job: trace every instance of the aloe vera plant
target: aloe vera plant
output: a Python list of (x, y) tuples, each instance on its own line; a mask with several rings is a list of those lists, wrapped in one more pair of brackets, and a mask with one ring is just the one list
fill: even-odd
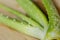
[[(16, 0), (18, 3), (27, 13), (28, 16), (26, 16), (17, 11), (12, 9), (4, 5), (0, 4), (0, 8), (3, 8), (5, 10), (9, 12), (12, 14), (16, 15), (17, 17), (19, 17), (19, 19), (22, 19), (19, 21), (17, 19), (12, 19), (12, 18), (10, 18), (4, 15), (3, 13), (0, 13), (0, 23), (3, 23), (9, 26), (10, 28), (12, 28), (18, 31), (27, 34), (27, 35), (40, 39), (40, 40), (60, 40), (60, 25), (59, 25), (60, 24), (60, 16), (58, 14), (57, 10), (56, 9), (53, 3), (52, 0), (50, 0), (48, 1), (48, 0), (42, 0), (43, 5), (44, 4), (44, 7), (45, 7), (48, 15), (49, 21), (47, 21), (46, 17), (45, 17), (45, 15), (42, 13), (43, 12), (38, 9), (31, 1), (31, 0)], [(27, 6), (29, 6), (27, 7)], [(30, 16), (28, 17), (28, 16)], [(23, 20), (21, 21), (21, 20)], [(24, 21), (26, 21), (24, 22)], [(27, 22), (27, 23), (26, 23)], [(40, 25), (39, 25), (40, 24)]]

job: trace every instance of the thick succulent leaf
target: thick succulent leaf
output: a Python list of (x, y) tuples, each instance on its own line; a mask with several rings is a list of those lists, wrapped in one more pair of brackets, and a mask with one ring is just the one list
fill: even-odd
[(11, 28), (12, 28), (18, 31), (26, 34), (33, 37), (38, 38), (39, 38), (39, 39), (43, 37), (43, 31), (41, 31), (39, 27), (35, 27), (25, 23), (21, 21), (22, 22), (15, 20), (17, 19), (12, 19), (7, 16), (4, 16), (1, 12), (0, 14), (0, 23), (2, 23), (10, 27)]
[(42, 31), (44, 29), (40, 26), (42, 25), (40, 25), (36, 22), (30, 18), (25, 15), (24, 15), (21, 13), (8, 7), (2, 4), (0, 4), (0, 8), (1, 8), (9, 12), (14, 15), (15, 15), (20, 19), (22, 20), (35, 27), (39, 27)]
[(33, 4), (31, 0), (16, 0), (21, 7), (27, 12), (27, 15), (36, 21), (41, 25), (43, 26), (41, 27), (48, 27), (48, 22), (46, 17), (41, 10), (40, 10)]

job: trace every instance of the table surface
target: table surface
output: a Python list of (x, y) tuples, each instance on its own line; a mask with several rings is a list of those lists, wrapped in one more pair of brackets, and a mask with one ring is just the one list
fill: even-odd
[(21, 33), (16, 31), (17, 30), (13, 30), (10, 28), (8, 28), (8, 26), (1, 24), (0, 25), (0, 40), (38, 40), (38, 39), (31, 37)]

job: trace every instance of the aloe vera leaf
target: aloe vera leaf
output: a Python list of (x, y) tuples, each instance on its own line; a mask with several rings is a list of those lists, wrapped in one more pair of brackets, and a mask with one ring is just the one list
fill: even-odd
[(54, 38), (59, 37), (60, 39), (60, 16), (59, 16), (57, 11), (52, 1), (53, 0), (42, 0), (43, 3), (47, 11), (49, 19), (49, 26), (47, 31), (46, 32), (46, 36), (48, 33), (49, 36), (47, 37), (52, 36), (52, 38)]
[(12, 13), (13, 14), (14, 14), (20, 18), (24, 21), (25, 21), (29, 24), (33, 26), (38, 27), (42, 30), (44, 29), (37, 23), (33, 20), (31, 18), (27, 17), (21, 13), (17, 11), (7, 7), (2, 4), (0, 4), (0, 8), (2, 8), (7, 11)]
[(29, 16), (36, 21), (41, 25), (44, 27), (48, 27), (48, 23), (47, 19), (43, 13), (30, 1), (32, 0), (16, 0), (21, 7), (26, 11), (28, 16)]
[(2, 23), (9, 26), (9, 27), (14, 29), (18, 31), (26, 34), (36, 38), (40, 38), (38, 39), (42, 38), (43, 33), (44, 32), (40, 30), (40, 28), (32, 26), (31, 26), (28, 24), (22, 23), (24, 22), (19, 22), (6, 16), (2, 15), (2, 13), (0, 13), (0, 23)]

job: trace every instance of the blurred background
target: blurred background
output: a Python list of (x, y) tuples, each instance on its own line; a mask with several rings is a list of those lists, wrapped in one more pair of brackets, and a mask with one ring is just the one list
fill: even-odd
[[(13, 30), (9, 28), (7, 28), (9, 27), (1, 23), (0, 24), (0, 40), (38, 40), (38, 39), (31, 37), (22, 33), (15, 31), (17, 30)], [(24, 15), (26, 13), (18, 4), (16, 1), (17, 0), (0, 0), (0, 4), (1, 3), (9, 7), (19, 11), (23, 13)], [(45, 14), (46, 15), (47, 15), (44, 7), (41, 1), (42, 0), (32, 0), (34, 4), (35, 3)], [(59, 13), (60, 15), (60, 0), (53, 0), (53, 2), (55, 6)], [(0, 8), (0, 12), (9, 13), (7, 12)], [(8, 15), (9, 15), (9, 14), (8, 13)], [(11, 16), (12, 16), (12, 15), (11, 14)]]

